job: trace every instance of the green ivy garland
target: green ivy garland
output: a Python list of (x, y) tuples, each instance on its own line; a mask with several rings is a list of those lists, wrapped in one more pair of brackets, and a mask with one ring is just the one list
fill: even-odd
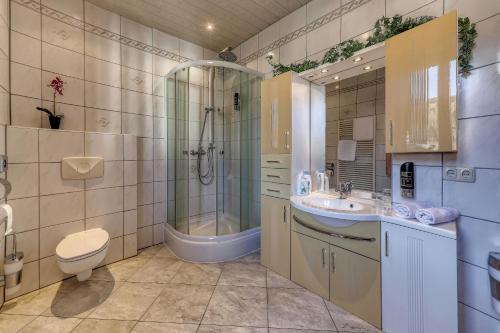
[[(403, 32), (430, 21), (437, 17), (431, 16), (423, 16), (403, 19), (402, 15), (395, 15), (393, 18), (383, 17), (377, 20), (374, 26), (374, 33), (364, 42), (356, 40), (348, 40), (340, 43), (328, 50), (320, 61), (306, 60), (300, 63), (292, 64), (288, 66), (278, 63), (272, 63), (272, 57), (266, 58), (273, 69), (274, 76), (290, 71), (300, 72), (315, 68), (323, 64), (329, 63), (333, 63), (344, 60), (352, 56), (356, 52), (364, 48), (377, 44)], [(470, 22), (469, 18), (458, 18), (458, 29), (459, 51), (458, 63), (462, 73), (466, 74), (470, 72), (471, 68), (470, 62), (472, 58), (472, 51), (475, 46), (475, 41), (477, 34), (475, 24)]]

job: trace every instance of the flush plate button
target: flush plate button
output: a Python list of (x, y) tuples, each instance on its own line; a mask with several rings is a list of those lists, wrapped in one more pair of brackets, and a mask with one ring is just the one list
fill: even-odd
[(468, 182), (472, 183), (475, 182), (475, 169), (471, 167), (445, 167), (444, 171), (444, 175), (443, 175), (445, 180), (454, 181), (464, 182)]

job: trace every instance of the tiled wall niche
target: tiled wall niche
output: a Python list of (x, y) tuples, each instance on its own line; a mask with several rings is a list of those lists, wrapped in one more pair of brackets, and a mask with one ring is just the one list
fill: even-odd
[[(390, 16), (400, 14), (404, 16), (440, 15), (454, 9), (458, 10), (459, 16), (468, 16), (477, 26), (478, 36), (472, 62), (474, 68), (468, 77), (461, 77), (459, 81), (458, 120), (458, 154), (425, 154), (393, 155), (392, 184), (398, 184), (400, 163), (412, 160), (416, 166), (416, 199), (426, 199), (436, 204), (455, 207), (463, 213), (458, 222), (459, 310), (460, 332), (500, 332), (500, 315), (491, 307), (487, 265), (488, 251), (500, 251), (500, 205), (500, 158), (498, 152), (500, 137), (500, 97), (498, 93), (500, 84), (500, 37), (500, 2), (496, 0), (485, 0), (480, 2), (465, 0), (356, 0), (352, 1), (338, 0), (313, 0), (305, 6), (290, 14), (240, 45), (241, 63), (271, 75), (271, 69), (264, 57), (269, 52), (274, 53), (275, 59), (285, 64), (306, 59), (318, 59), (333, 45), (353, 37), (363, 39), (368, 36), (376, 20), (383, 15)], [(443, 165), (470, 166), (476, 168), (476, 183), (462, 183), (443, 181)], [(398, 187), (393, 187), (394, 201), (400, 200)], [(334, 147), (332, 142), (327, 137), (327, 146)]]
[[(14, 297), (61, 280), (67, 277), (57, 266), (55, 251), (57, 245), (67, 234), (99, 227), (108, 231), (111, 239), (106, 258), (102, 264), (117, 261), (137, 254), (137, 144), (136, 137), (132, 135), (70, 131), (58, 131), (43, 129), (9, 126), (7, 130), (7, 149), (9, 153), (9, 167), (6, 178), (12, 183), (12, 191), (8, 198), (8, 203), (13, 207), (18, 246), (25, 254), (22, 289)], [(61, 178), (61, 159), (69, 156), (99, 156), (104, 158), (104, 177), (86, 180), (65, 180)], [(10, 249), (11, 238), (6, 241)]]
[[(385, 133), (384, 125), (385, 103), (385, 72), (383, 68), (382, 69), (340, 81), (326, 86), (326, 105), (327, 109), (326, 116), (326, 162), (335, 164), (335, 179), (338, 171), (337, 149), (338, 139), (338, 126), (339, 120), (367, 117), (374, 117), (375, 127), (375, 189), (378, 193), (387, 188), (391, 188), (391, 180), (386, 174)], [(332, 179), (330, 185), (335, 185)]]

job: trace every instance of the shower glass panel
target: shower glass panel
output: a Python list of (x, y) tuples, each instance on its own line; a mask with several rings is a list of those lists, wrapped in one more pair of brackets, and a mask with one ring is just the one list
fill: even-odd
[(166, 79), (167, 93), (166, 103), (167, 109), (167, 201), (167, 222), (178, 231), (189, 235), (212, 236), (233, 234), (260, 226), (260, 87), (261, 76), (252, 71), (244, 71), (222, 66), (189, 66), (176, 71)]

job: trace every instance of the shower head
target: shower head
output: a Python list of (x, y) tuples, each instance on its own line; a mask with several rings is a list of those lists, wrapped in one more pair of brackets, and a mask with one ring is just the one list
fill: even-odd
[(237, 56), (232, 52), (231, 52), (233, 48), (228, 46), (218, 53), (218, 57), (223, 60), (229, 62), (234, 62), (237, 60)]

